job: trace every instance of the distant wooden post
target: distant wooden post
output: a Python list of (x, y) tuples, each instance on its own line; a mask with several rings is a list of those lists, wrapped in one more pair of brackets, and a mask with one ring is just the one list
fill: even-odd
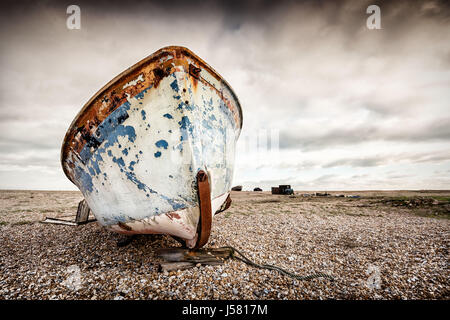
[(85, 200), (83, 200), (79, 202), (76, 216), (75, 221), (71, 221), (63, 219), (53, 218), (46, 217), (43, 221), (40, 222), (45, 223), (59, 224), (76, 226), (96, 221), (96, 219), (94, 219), (88, 220), (90, 212), (90, 209), (87, 204)]
[(77, 213), (75, 221), (78, 225), (78, 223), (83, 223), (87, 222), (89, 217), (90, 211), (90, 209), (87, 204), (85, 200), (83, 198), (83, 200), (79, 202), (78, 206)]

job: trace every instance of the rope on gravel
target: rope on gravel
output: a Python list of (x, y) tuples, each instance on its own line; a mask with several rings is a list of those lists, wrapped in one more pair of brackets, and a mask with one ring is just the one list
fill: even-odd
[[(281, 273), (297, 280), (303, 281), (307, 281), (318, 278), (326, 278), (332, 281), (334, 281), (333, 277), (327, 274), (320, 272), (304, 276), (301, 276), (276, 266), (267, 264), (258, 264), (252, 261), (245, 256), (242, 252), (235, 248), (230, 246), (225, 247), (221, 247), (220, 249), (229, 249), (231, 252), (229, 257), (236, 259), (254, 267), (262, 269), (265, 269), (277, 271)], [(237, 256), (236, 253), (239, 255), (241, 256)]]

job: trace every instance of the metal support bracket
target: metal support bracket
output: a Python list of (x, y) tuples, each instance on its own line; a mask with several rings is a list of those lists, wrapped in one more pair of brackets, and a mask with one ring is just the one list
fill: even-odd
[(194, 248), (200, 248), (204, 246), (208, 241), (210, 235), (212, 223), (212, 218), (211, 197), (210, 186), (208, 176), (205, 171), (201, 170), (197, 173), (198, 192), (200, 213), (200, 218), (198, 226), (198, 235), (197, 242)]

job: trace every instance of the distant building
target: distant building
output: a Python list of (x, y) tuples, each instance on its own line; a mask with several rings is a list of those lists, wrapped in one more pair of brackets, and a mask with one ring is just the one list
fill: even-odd
[(277, 187), (272, 187), (272, 194), (277, 194), (290, 195), (294, 194), (294, 192), (290, 185), (280, 185)]

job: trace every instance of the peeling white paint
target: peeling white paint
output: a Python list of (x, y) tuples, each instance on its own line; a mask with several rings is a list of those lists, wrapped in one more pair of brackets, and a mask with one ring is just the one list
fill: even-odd
[(144, 81), (143, 74), (141, 74), (134, 80), (132, 80), (124, 85), (123, 88), (124, 89), (128, 87), (136, 85), (139, 81), (140, 82)]

